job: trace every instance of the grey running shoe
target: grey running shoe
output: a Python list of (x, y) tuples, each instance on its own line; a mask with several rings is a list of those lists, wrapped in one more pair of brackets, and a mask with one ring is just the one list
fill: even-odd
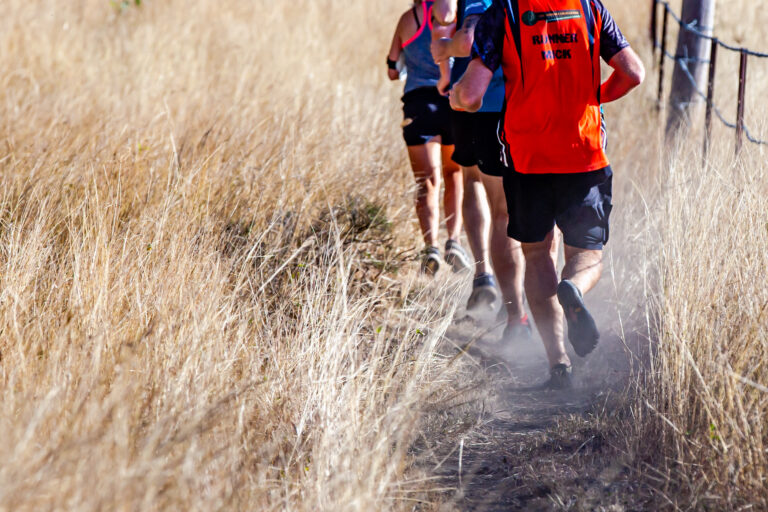
[(557, 297), (563, 308), (568, 327), (568, 337), (577, 355), (584, 357), (590, 353), (597, 345), (599, 338), (599, 333), (595, 322), (592, 316), (585, 307), (581, 291), (569, 280), (562, 280), (557, 287)]
[(550, 379), (542, 385), (542, 389), (559, 390), (569, 389), (573, 387), (572, 380), (572, 367), (564, 364), (558, 364), (550, 369)]
[(527, 314), (519, 323), (509, 324), (505, 327), (501, 340), (504, 343), (525, 343), (532, 342), (533, 339), (531, 326), (529, 325)]
[(436, 274), (440, 266), (440, 253), (438, 247), (431, 246), (424, 249), (421, 264), (421, 272), (426, 275), (433, 276)]
[(445, 248), (444, 259), (446, 263), (452, 266), (454, 272), (458, 272), (468, 270), (471, 268), (471, 263), (468, 255), (457, 241), (450, 239), (446, 241)]
[(492, 309), (495, 303), (500, 297), (494, 276), (488, 273), (482, 273), (474, 278), (472, 291), (467, 303), (467, 310), (471, 311), (483, 308)]

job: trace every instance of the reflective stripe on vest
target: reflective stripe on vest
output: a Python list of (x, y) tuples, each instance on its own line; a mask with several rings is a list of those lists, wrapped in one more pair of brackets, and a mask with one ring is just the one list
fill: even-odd
[(599, 89), (601, 84), (599, 53), (601, 19), (589, 0), (503, 0), (507, 13), (506, 36), (502, 62), (506, 83), (506, 101), (500, 137), (504, 144), (506, 155), (518, 172), (527, 174), (588, 172), (609, 166), (602, 143)]

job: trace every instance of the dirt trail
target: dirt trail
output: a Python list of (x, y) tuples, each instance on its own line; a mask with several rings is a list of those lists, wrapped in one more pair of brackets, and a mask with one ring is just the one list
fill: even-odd
[[(431, 440), (430, 459), (434, 465), (431, 471), (448, 490), (442, 510), (491, 511), (526, 510), (648, 510), (649, 491), (634, 481), (619, 448), (612, 445), (606, 426), (611, 424), (612, 405), (620, 398), (629, 377), (628, 355), (618, 333), (615, 308), (599, 297), (610, 296), (604, 283), (588, 301), (600, 313), (598, 319), (603, 334), (599, 348), (585, 360), (572, 355), (575, 386), (573, 390), (556, 392), (535, 388), (548, 378), (548, 366), (541, 343), (537, 338), (532, 346), (501, 346), (498, 342), (501, 332), (500, 328), (488, 333), (471, 346), (465, 355), (476, 368), (471, 379), (481, 382), (477, 398), (483, 401), (483, 411), (471, 426), (452, 436), (437, 436)], [(478, 328), (467, 322), (460, 322), (451, 327), (446, 335), (457, 347), (465, 345), (479, 334)]]

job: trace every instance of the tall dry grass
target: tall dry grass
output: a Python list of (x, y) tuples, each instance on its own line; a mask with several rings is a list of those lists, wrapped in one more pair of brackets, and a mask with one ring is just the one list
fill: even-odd
[(102, 0), (66, 5), (10, 0), (0, 23), (0, 256), (0, 439), (0, 507), (4, 510), (216, 510), (343, 510), (408, 509), (429, 485), (408, 456), (425, 397), (441, 385), (432, 384), (445, 362), (432, 357), (446, 315), (450, 315), (451, 287), (426, 293), (409, 280), (408, 254), (415, 248), (409, 175), (397, 139), (397, 92), (381, 77), (383, 43), (389, 35), (391, 7), (331, 2), (147, 2), (118, 11)]
[[(417, 230), (411, 210), (412, 184), (399, 134), (398, 88), (384, 80), (383, 59), (396, 18), (408, 3), (274, 2), (146, 1), (119, 11), (106, 0), (88, 0), (71, 5), (7, 0), (0, 24), (0, 298), (0, 508), (7, 510), (184, 509), (411, 510), (416, 500), (431, 500), (429, 477), (408, 452), (425, 419), (425, 404), (435, 404), (455, 382), (450, 361), (435, 354), (455, 302), (455, 288), (445, 280), (432, 287), (411, 279)], [(628, 101), (608, 106), (617, 200), (611, 252), (611, 277), (629, 290), (617, 302), (660, 334), (639, 406), (626, 428), (635, 451), (657, 439), (667, 461), (656, 468), (670, 483), (665, 493), (680, 506), (730, 507), (765, 489), (765, 331), (765, 157), (757, 151), (734, 167), (725, 156), (731, 136), (726, 131), (711, 165), (702, 173), (694, 150), (671, 157), (661, 148), (651, 81)], [(632, 4), (606, 1), (641, 53), (646, 29)], [(758, 84), (750, 86), (750, 119), (765, 124)], [(724, 16), (724, 35), (742, 36)], [(721, 100), (730, 108), (728, 90), (720, 87)]]
[[(701, 107), (693, 110), (691, 133), (666, 148), (662, 142), (628, 150), (626, 159), (649, 161), (645, 156), (651, 154), (651, 172), (638, 180), (633, 203), (643, 205), (644, 214), (638, 211), (640, 223), (626, 227), (637, 232), (636, 250), (645, 269), (650, 362), (637, 381), (637, 405), (625, 420), (635, 453), (652, 481), (657, 484), (661, 503), (671, 508), (689, 510), (767, 509), (768, 439), (768, 373), (764, 369), (768, 348), (768, 289), (765, 285), (768, 248), (768, 161), (765, 148), (746, 143), (741, 157), (733, 159), (735, 133), (715, 121), (714, 149), (703, 164), (701, 152), (703, 113)], [(753, 2), (720, 2), (715, 33), (725, 41), (763, 51), (767, 50), (758, 30), (766, 21), (765, 11)], [(765, 94), (768, 60), (750, 60), (746, 122), (754, 135), (768, 140)], [(738, 54), (720, 52), (715, 102), (729, 121), (735, 122)], [(650, 118), (650, 134), (664, 124), (664, 112)], [(651, 93), (646, 86), (646, 99), (655, 92), (656, 76), (649, 74)], [(636, 126), (643, 131), (647, 116), (637, 116)], [(658, 71), (649, 61), (649, 71)]]
[(651, 409), (666, 450), (661, 462), (671, 501), (682, 508), (733, 510), (749, 504), (757, 509), (767, 509), (768, 433), (768, 376), (764, 368), (768, 351), (768, 289), (764, 282), (768, 259), (768, 187), (765, 158), (753, 155), (732, 166), (716, 165), (702, 171), (694, 159), (671, 161), (667, 189), (660, 214), (665, 221), (660, 233), (660, 290), (655, 302), (658, 325), (657, 351), (644, 401)]

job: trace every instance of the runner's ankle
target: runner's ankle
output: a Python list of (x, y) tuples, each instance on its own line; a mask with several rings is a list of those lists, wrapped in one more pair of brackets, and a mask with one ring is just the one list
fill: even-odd
[(507, 324), (510, 326), (515, 326), (519, 325), (530, 326), (528, 315), (524, 313), (522, 316), (513, 313), (508, 316), (508, 320)]

